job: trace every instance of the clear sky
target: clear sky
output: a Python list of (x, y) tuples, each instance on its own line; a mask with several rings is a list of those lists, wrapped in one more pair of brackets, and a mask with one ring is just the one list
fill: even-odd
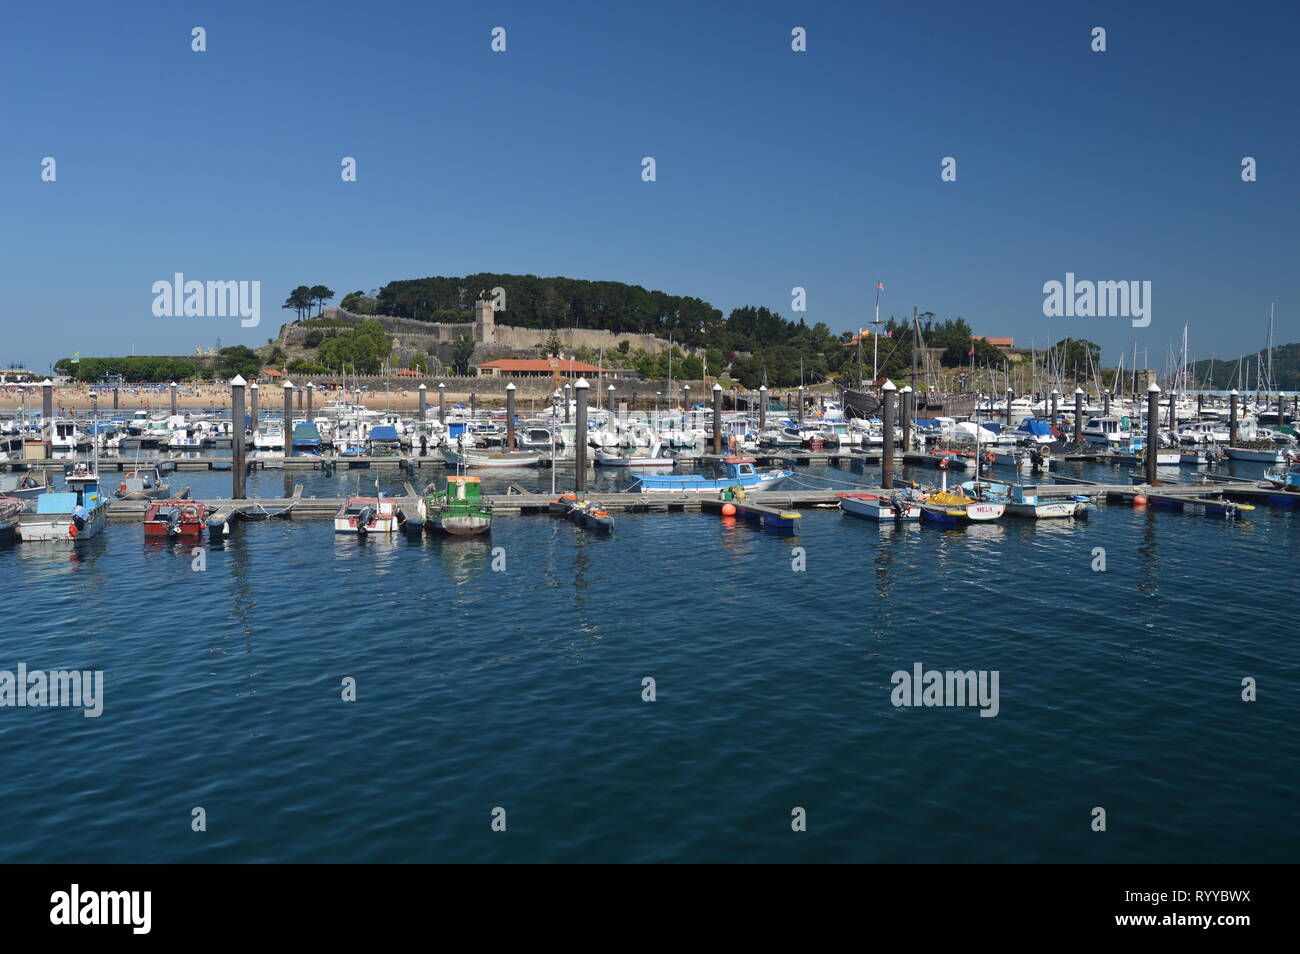
[[(1263, 344), (1270, 302), (1277, 302), (1278, 343), (1300, 339), (1298, 294), (1300, 4), (988, 2), (887, 3), (651, 2), (139, 2), (6, 5), (0, 19), (3, 144), (0, 148), (0, 264), (6, 309), (0, 366), (19, 360), (40, 371), (65, 354), (188, 353), (197, 345), (264, 343), (291, 314), (278, 308), (293, 285), (322, 283), (342, 294), (396, 279), (495, 271), (622, 281), (706, 299), (725, 311), (752, 302), (791, 313), (791, 288), (807, 288), (807, 319), (844, 331), (869, 319), (876, 280), (884, 281), (883, 314), (964, 316), (977, 332), (1045, 345), (1067, 336), (1097, 340), (1109, 365), (1136, 340), (1157, 368), (1187, 322), (1193, 357), (1230, 357)], [(155, 318), (151, 286), (179, 271), (196, 280), (260, 280), (263, 323), (247, 330), (234, 318)], [(1153, 322), (1140, 330), (1124, 318), (1045, 318), (1043, 284), (1070, 272), (1082, 279), (1151, 281)], [(1258, 160), (1258, 182), (1241, 181), (1244, 156)], [(341, 181), (342, 157), (356, 157), (357, 182)], [(791, 51), (792, 28), (807, 29), (807, 52)], [(956, 158), (957, 181), (940, 181), (942, 158)], [(656, 158), (657, 182), (641, 181), (643, 156)], [(506, 52), (491, 52), (491, 29), (506, 28)], [(207, 52), (190, 50), (194, 26), (206, 28)], [(1106, 28), (1106, 52), (1091, 51), (1093, 27)], [(57, 160), (57, 181), (40, 179), (45, 156)]]

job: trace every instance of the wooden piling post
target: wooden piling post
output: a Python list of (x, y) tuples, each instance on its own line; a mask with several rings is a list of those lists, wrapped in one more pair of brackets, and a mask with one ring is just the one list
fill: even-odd
[(53, 410), (53, 382), (48, 378), (42, 382), (42, 425), (50, 429), (50, 435), (51, 439), (53, 435), (53, 428), (52, 423), (54, 415)]
[(250, 428), (255, 436), (258, 428), (259, 418), (259, 398), (260, 390), (258, 382), (254, 381), (248, 389), (250, 396), (250, 405), (251, 413)]
[(585, 493), (587, 481), (587, 414), (589, 385), (585, 378), (580, 378), (575, 382), (576, 400), (575, 464), (575, 493)]
[(1235, 446), (1237, 442), (1238, 428), (1238, 392), (1235, 388), (1230, 391), (1229, 441), (1229, 446)]
[(231, 393), (232, 433), (232, 499), (244, 499), (246, 495), (245, 436), (245, 390), (246, 382), (242, 376), (237, 375), (230, 381)]
[(445, 427), (446, 422), (445, 401), (445, 384), (440, 381), (438, 385), (439, 395), (439, 423)]
[(170, 384), (170, 414), (174, 417), (177, 413), (177, 383), (173, 380)]
[(722, 448), (722, 388), (716, 381), (712, 390), (713, 408), (713, 431), (712, 446), (714, 455), (720, 455)]
[(422, 422), (426, 420), (427, 390), (427, 386), (423, 382), (418, 389), (418, 420)]
[(766, 428), (767, 418), (767, 398), (768, 390), (765, 384), (759, 388), (759, 426), (760, 436)]
[(882, 387), (883, 416), (882, 455), (882, 488), (891, 489), (893, 485), (894, 459), (894, 411), (895, 386), (889, 379)]
[(1148, 484), (1152, 484), (1156, 481), (1159, 419), (1159, 401), (1160, 389), (1156, 383), (1152, 382), (1148, 390), (1147, 427), (1147, 441), (1146, 480)]
[(1084, 393), (1081, 388), (1076, 387), (1074, 395), (1075, 399), (1074, 418), (1075, 416), (1074, 435), (1074, 442), (1081, 443), (1083, 439), (1083, 403)]
[(516, 449), (515, 418), (516, 386), (511, 382), (506, 385), (506, 415), (507, 443), (508, 449), (512, 451)]
[(283, 427), (284, 456), (287, 460), (292, 454), (293, 415), (294, 407), (294, 386), (291, 381), (286, 381), (283, 387), (284, 402)]
[(310, 382), (307, 386), (307, 392), (306, 405), (307, 403), (306, 417), (309, 422), (314, 418), (314, 399), (315, 387), (314, 382)]

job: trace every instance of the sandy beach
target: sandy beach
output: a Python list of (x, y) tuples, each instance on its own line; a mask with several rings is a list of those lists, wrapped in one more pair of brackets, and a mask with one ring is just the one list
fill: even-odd
[[(313, 403), (318, 410), (328, 402), (338, 400), (364, 404), (371, 409), (391, 408), (411, 412), (418, 408), (418, 390), (318, 391)], [(188, 411), (230, 408), (230, 388), (226, 386), (186, 386), (177, 389), (177, 407)], [(171, 402), (169, 387), (124, 386), (119, 389), (119, 411), (128, 412), (138, 410), (168, 410)], [(55, 414), (59, 416), (84, 415), (92, 409), (91, 390), (83, 385), (54, 388)], [(0, 411), (11, 412), (41, 410), (41, 387), (37, 386), (0, 388)], [(279, 386), (268, 385), (260, 388), (259, 406), (264, 409), (283, 408), (283, 392)], [(112, 410), (112, 393), (97, 388), (98, 406), (101, 411)], [(448, 391), (445, 398), (449, 404), (468, 402), (470, 394)], [(499, 406), (504, 403), (498, 398), (480, 395), (478, 404), (481, 408)], [(438, 396), (436, 391), (427, 398), (428, 407), (437, 407)], [(531, 406), (531, 402), (521, 401), (521, 407)]]

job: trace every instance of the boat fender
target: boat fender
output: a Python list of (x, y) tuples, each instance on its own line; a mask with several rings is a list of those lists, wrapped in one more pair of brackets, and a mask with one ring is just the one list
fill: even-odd
[(949, 463), (946, 457), (940, 460), (938, 467), (941, 471), (947, 471), (949, 468)]

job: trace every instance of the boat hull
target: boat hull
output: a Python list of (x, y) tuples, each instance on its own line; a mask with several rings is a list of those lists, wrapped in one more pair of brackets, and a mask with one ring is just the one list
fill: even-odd
[(22, 518), (17, 530), (19, 538), (24, 542), (58, 541), (77, 542), (95, 537), (103, 530), (106, 524), (107, 507), (99, 507), (90, 514), (83, 527), (74, 534), (70, 531), (73, 526), (71, 514), (31, 515), (31, 519)]
[(676, 476), (632, 474), (637, 482), (630, 488), (631, 492), (652, 493), (708, 492), (721, 490), (737, 486), (750, 491), (760, 491), (773, 488), (790, 476), (790, 472), (774, 472), (753, 478), (708, 479), (694, 475)]
[(1012, 502), (1005, 505), (1007, 515), (1035, 519), (1054, 519), (1073, 518), (1078, 514), (1079, 504), (1076, 500), (1033, 503), (1020, 503)]
[(494, 454), (479, 454), (471, 452), (461, 452), (446, 450), (443, 454), (445, 461), (454, 466), (463, 466), (470, 469), (534, 467), (540, 465), (541, 455), (529, 452), (509, 452)]
[(476, 516), (450, 516), (442, 517), (434, 516), (430, 521), (431, 527), (443, 533), (455, 536), (474, 536), (490, 532), (492, 522), (491, 517)]
[(843, 512), (859, 517), (880, 522), (915, 521), (920, 519), (921, 509), (916, 503), (905, 502), (902, 508), (894, 508), (890, 498), (865, 495), (841, 495), (840, 502)]

